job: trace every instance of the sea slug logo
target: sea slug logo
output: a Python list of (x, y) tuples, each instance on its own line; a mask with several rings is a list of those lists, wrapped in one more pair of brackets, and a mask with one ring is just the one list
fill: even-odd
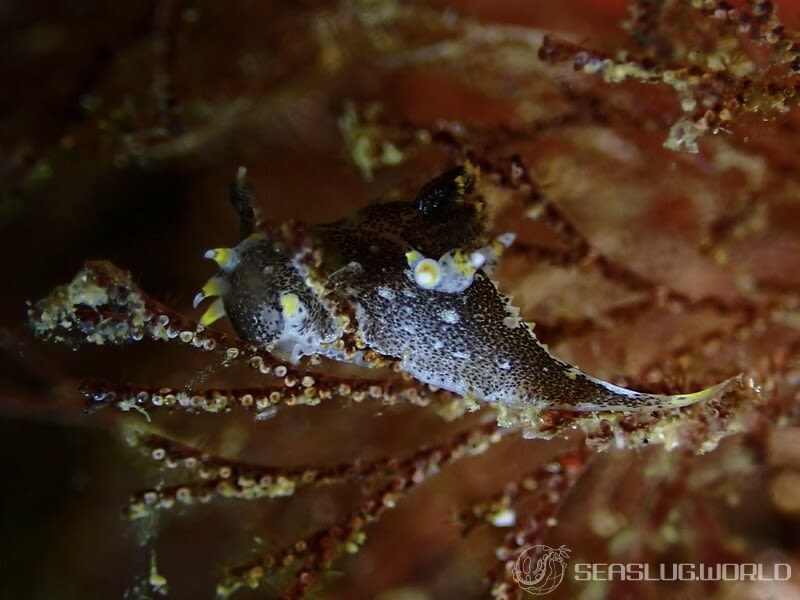
[(563, 580), (566, 568), (566, 562), (571, 550), (563, 545), (557, 549), (544, 545), (536, 545), (525, 549), (518, 557), (513, 569), (513, 578), (524, 591), (534, 595), (545, 595), (556, 589)]
[[(668, 582), (673, 581), (789, 581), (792, 576), (792, 566), (788, 563), (716, 563), (712, 564), (674, 563), (579, 563), (573, 563), (572, 578), (574, 582), (606, 581)], [(554, 548), (544, 545), (535, 545), (524, 549), (517, 559), (512, 570), (512, 576), (521, 589), (530, 594), (539, 596), (551, 593), (562, 583), (567, 569), (567, 563), (571, 550), (564, 545)]]

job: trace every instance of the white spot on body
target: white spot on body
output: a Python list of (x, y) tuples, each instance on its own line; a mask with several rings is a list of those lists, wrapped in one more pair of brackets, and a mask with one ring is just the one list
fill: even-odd
[(452, 324), (456, 324), (460, 321), (460, 317), (456, 311), (452, 309), (444, 309), (440, 314), (441, 319), (445, 322)]
[(389, 301), (393, 301), (395, 299), (395, 295), (394, 291), (389, 288), (385, 286), (380, 286), (377, 291), (379, 297)]

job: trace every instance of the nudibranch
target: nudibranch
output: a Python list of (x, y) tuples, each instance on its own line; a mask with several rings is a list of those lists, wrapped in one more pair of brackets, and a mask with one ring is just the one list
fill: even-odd
[(658, 395), (636, 392), (596, 378), (553, 356), (490, 278), (500, 256), (514, 240), (512, 233), (490, 238), (486, 203), (478, 191), (478, 170), (469, 163), (440, 175), (424, 186), (413, 201), (395, 201), (371, 205), (342, 220), (327, 224), (310, 226), (304, 231), (318, 255), (326, 278), (324, 299), (318, 286), (312, 285), (293, 251), (256, 226), (250, 205), (237, 206), (245, 239), (234, 248), (211, 250), (205, 255), (219, 264), (219, 271), (195, 298), (195, 307), (208, 297), (216, 297), (199, 322), (207, 326), (226, 314), (239, 336), (296, 363), (302, 356), (322, 356), (343, 361), (363, 364), (363, 353), (342, 351), (342, 322), (331, 309), (331, 294), (337, 305), (349, 307), (361, 346), (398, 361), (401, 369), (423, 382), (484, 403), (494, 403), (513, 409), (537, 410), (555, 408), (576, 411), (647, 411), (679, 408), (717, 395), (729, 381), (697, 392), (677, 395)]

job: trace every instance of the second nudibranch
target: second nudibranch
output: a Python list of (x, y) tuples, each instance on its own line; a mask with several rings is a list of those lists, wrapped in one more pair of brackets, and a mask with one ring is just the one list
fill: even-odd
[[(716, 395), (728, 382), (694, 393), (669, 396), (640, 393), (600, 380), (551, 355), (505, 296), (489, 278), (501, 254), (515, 239), (511, 233), (489, 238), (487, 212), (482, 198), (475, 190), (479, 171), (468, 164), (443, 174), (425, 185), (414, 200), (374, 204), (341, 221), (309, 227), (307, 232), (322, 255), (322, 266), (337, 300), (352, 308), (359, 336), (368, 349), (401, 361), (401, 368), (420, 381), (484, 403), (497, 403), (516, 409), (562, 408), (577, 411), (632, 411), (679, 408)], [(241, 337), (296, 363), (302, 356), (319, 355), (350, 362), (360, 362), (360, 356), (346, 355), (334, 343), (343, 335), (337, 319), (307, 283), (294, 257), (266, 235), (255, 232), (233, 249), (212, 250), (206, 254), (220, 265), (220, 270), (195, 298), (195, 306), (207, 297), (218, 296), (200, 320), (205, 326), (226, 314)]]

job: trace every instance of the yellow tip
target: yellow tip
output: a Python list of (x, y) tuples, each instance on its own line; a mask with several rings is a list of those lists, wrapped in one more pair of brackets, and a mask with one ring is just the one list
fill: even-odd
[(201, 290), (203, 294), (207, 297), (215, 296), (219, 296), (223, 294), (225, 285), (225, 280), (217, 277), (214, 277), (207, 281)]
[(459, 249), (453, 252), (453, 263), (455, 266), (458, 273), (465, 276), (472, 276), (477, 270), (473, 263), (472, 254)]
[(506, 249), (506, 245), (505, 245), (498, 239), (496, 239), (491, 242), (491, 249), (494, 254), (499, 257), (504, 253)]
[(193, 301), (193, 307), (196, 308), (201, 302), (207, 298), (217, 296), (221, 296), (225, 294), (229, 285), (226, 280), (220, 277), (213, 277), (204, 285), (199, 293), (195, 297)]
[(422, 255), (418, 252), (413, 250), (405, 253), (405, 255), (408, 265), (411, 266), (416, 262), (422, 258)]
[(209, 307), (199, 320), (199, 324), (203, 326), (208, 326), (225, 316), (224, 302), (222, 298), (217, 298)]
[(708, 388), (692, 393), (666, 396), (671, 407), (678, 408), (720, 397), (733, 383), (741, 380), (741, 376), (736, 376)]
[(222, 268), (232, 268), (237, 261), (238, 257), (234, 249), (226, 248), (219, 248), (215, 249), (211, 249), (206, 252), (204, 256), (206, 258), (214, 261)]
[(472, 162), (468, 160), (463, 164), (465, 176), (471, 179), (474, 185), (478, 184), (480, 177), (480, 168), (472, 163)]

